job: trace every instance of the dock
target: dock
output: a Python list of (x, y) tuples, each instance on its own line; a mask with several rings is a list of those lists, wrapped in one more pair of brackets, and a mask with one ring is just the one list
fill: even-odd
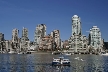
[[(72, 55), (79, 54), (80, 55), (81, 54), (85, 55), (88, 54), (99, 55), (101, 53), (95, 52), (65, 52), (67, 53), (71, 53)], [(54, 55), (66, 53), (64, 52), (60, 52), (56, 51), (58, 52), (53, 52)]]

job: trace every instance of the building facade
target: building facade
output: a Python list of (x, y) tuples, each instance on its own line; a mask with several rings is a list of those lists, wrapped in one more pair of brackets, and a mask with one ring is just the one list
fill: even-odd
[(54, 41), (52, 36), (48, 35), (43, 37), (42, 36), (39, 46), (40, 49), (45, 49), (43, 50), (47, 49), (48, 50), (52, 50), (53, 48), (53, 43)]
[(82, 34), (81, 27), (81, 21), (79, 16), (75, 15), (72, 17), (72, 36), (75, 35), (81, 35)]
[(2, 52), (4, 49), (4, 34), (2, 33), (0, 33), (0, 51)]
[(22, 38), (21, 36), (22, 40), (27, 41), (29, 40), (28, 35), (28, 29), (23, 27), (22, 34)]
[(15, 29), (12, 30), (12, 42), (16, 42), (17, 44), (19, 37), (18, 39), (19, 30), (15, 28)]
[(0, 33), (0, 41), (4, 41), (4, 34), (2, 33)]
[(59, 30), (55, 30), (51, 32), (51, 36), (52, 36), (57, 45), (57, 48), (61, 48), (61, 42), (60, 35), (60, 31)]
[(19, 33), (19, 30), (15, 28), (15, 29), (12, 30), (12, 36), (11, 47), (13, 47), (9, 50), (12, 51), (14, 50), (16, 53), (17, 47), (18, 49), (19, 39), (19, 35), (18, 37)]
[(45, 36), (46, 36), (46, 25), (44, 24), (38, 24), (35, 31), (34, 38), (34, 43), (35, 45), (39, 45), (40, 43), (41, 38)]
[(28, 36), (28, 29), (23, 27), (21, 40), (21, 44), (20, 42), (22, 50), (26, 49), (27, 51), (29, 47), (29, 45), (30, 43), (28, 42), (30, 42)]
[(69, 41), (67, 40), (66, 39), (63, 43), (63, 48), (68, 49), (69, 47)]
[(104, 47), (103, 46), (103, 42), (101, 37), (101, 33), (100, 29), (96, 26), (94, 26), (90, 29), (89, 40), (89, 45), (90, 45), (95, 49)]
[(76, 52), (80, 51), (84, 51), (82, 50), (86, 49), (87, 45), (87, 39), (85, 35), (82, 35), (82, 31), (81, 28), (82, 30), (81, 25), (81, 20), (79, 16), (75, 15), (72, 17), (72, 35), (69, 39), (68, 42), (69, 40), (69, 47)]

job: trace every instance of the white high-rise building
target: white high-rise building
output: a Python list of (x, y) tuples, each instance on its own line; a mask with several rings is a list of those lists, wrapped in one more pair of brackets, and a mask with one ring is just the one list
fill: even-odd
[(82, 51), (84, 51), (85, 48), (86, 50), (87, 44), (87, 39), (85, 35), (82, 35), (81, 21), (80, 17), (76, 15), (75, 14), (72, 18), (72, 35), (69, 39), (68, 42), (69, 40), (69, 47), (75, 51), (75, 52), (83, 50)]
[(81, 31), (81, 21), (79, 16), (75, 15), (72, 17), (72, 36), (75, 35), (81, 35), (82, 34)]
[(39, 45), (42, 37), (44, 37), (46, 34), (46, 25), (44, 24), (38, 24), (35, 31), (34, 38), (34, 43), (35, 45)]
[(101, 33), (99, 28), (97, 26), (93, 26), (90, 30), (89, 39), (89, 43), (92, 47), (96, 49), (101, 47), (102, 45), (101, 46), (102, 42)]

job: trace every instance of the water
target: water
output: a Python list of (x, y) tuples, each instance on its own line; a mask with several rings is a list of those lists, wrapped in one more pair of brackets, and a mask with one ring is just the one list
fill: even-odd
[[(65, 56), (65, 57), (70, 59), (71, 63), (71, 66), (69, 67), (67, 66), (63, 67), (65, 66), (58, 67), (60, 66), (56, 67), (52, 67), (51, 64), (53, 57), (55, 58), (59, 57), (59, 55), (43, 54), (24, 54), (26, 55), (22, 54), (23, 55), (19, 54), (0, 54), (0, 72), (108, 72), (108, 56), (92, 55), (77, 55)], [(74, 58), (79, 57), (79, 60)]]

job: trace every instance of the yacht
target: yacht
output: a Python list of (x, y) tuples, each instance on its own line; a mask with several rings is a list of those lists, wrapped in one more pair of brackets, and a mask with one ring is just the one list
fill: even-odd
[(54, 59), (53, 57), (52, 65), (68, 65), (69, 67), (70, 63), (69, 59), (64, 59), (64, 57), (59, 57), (58, 59)]

